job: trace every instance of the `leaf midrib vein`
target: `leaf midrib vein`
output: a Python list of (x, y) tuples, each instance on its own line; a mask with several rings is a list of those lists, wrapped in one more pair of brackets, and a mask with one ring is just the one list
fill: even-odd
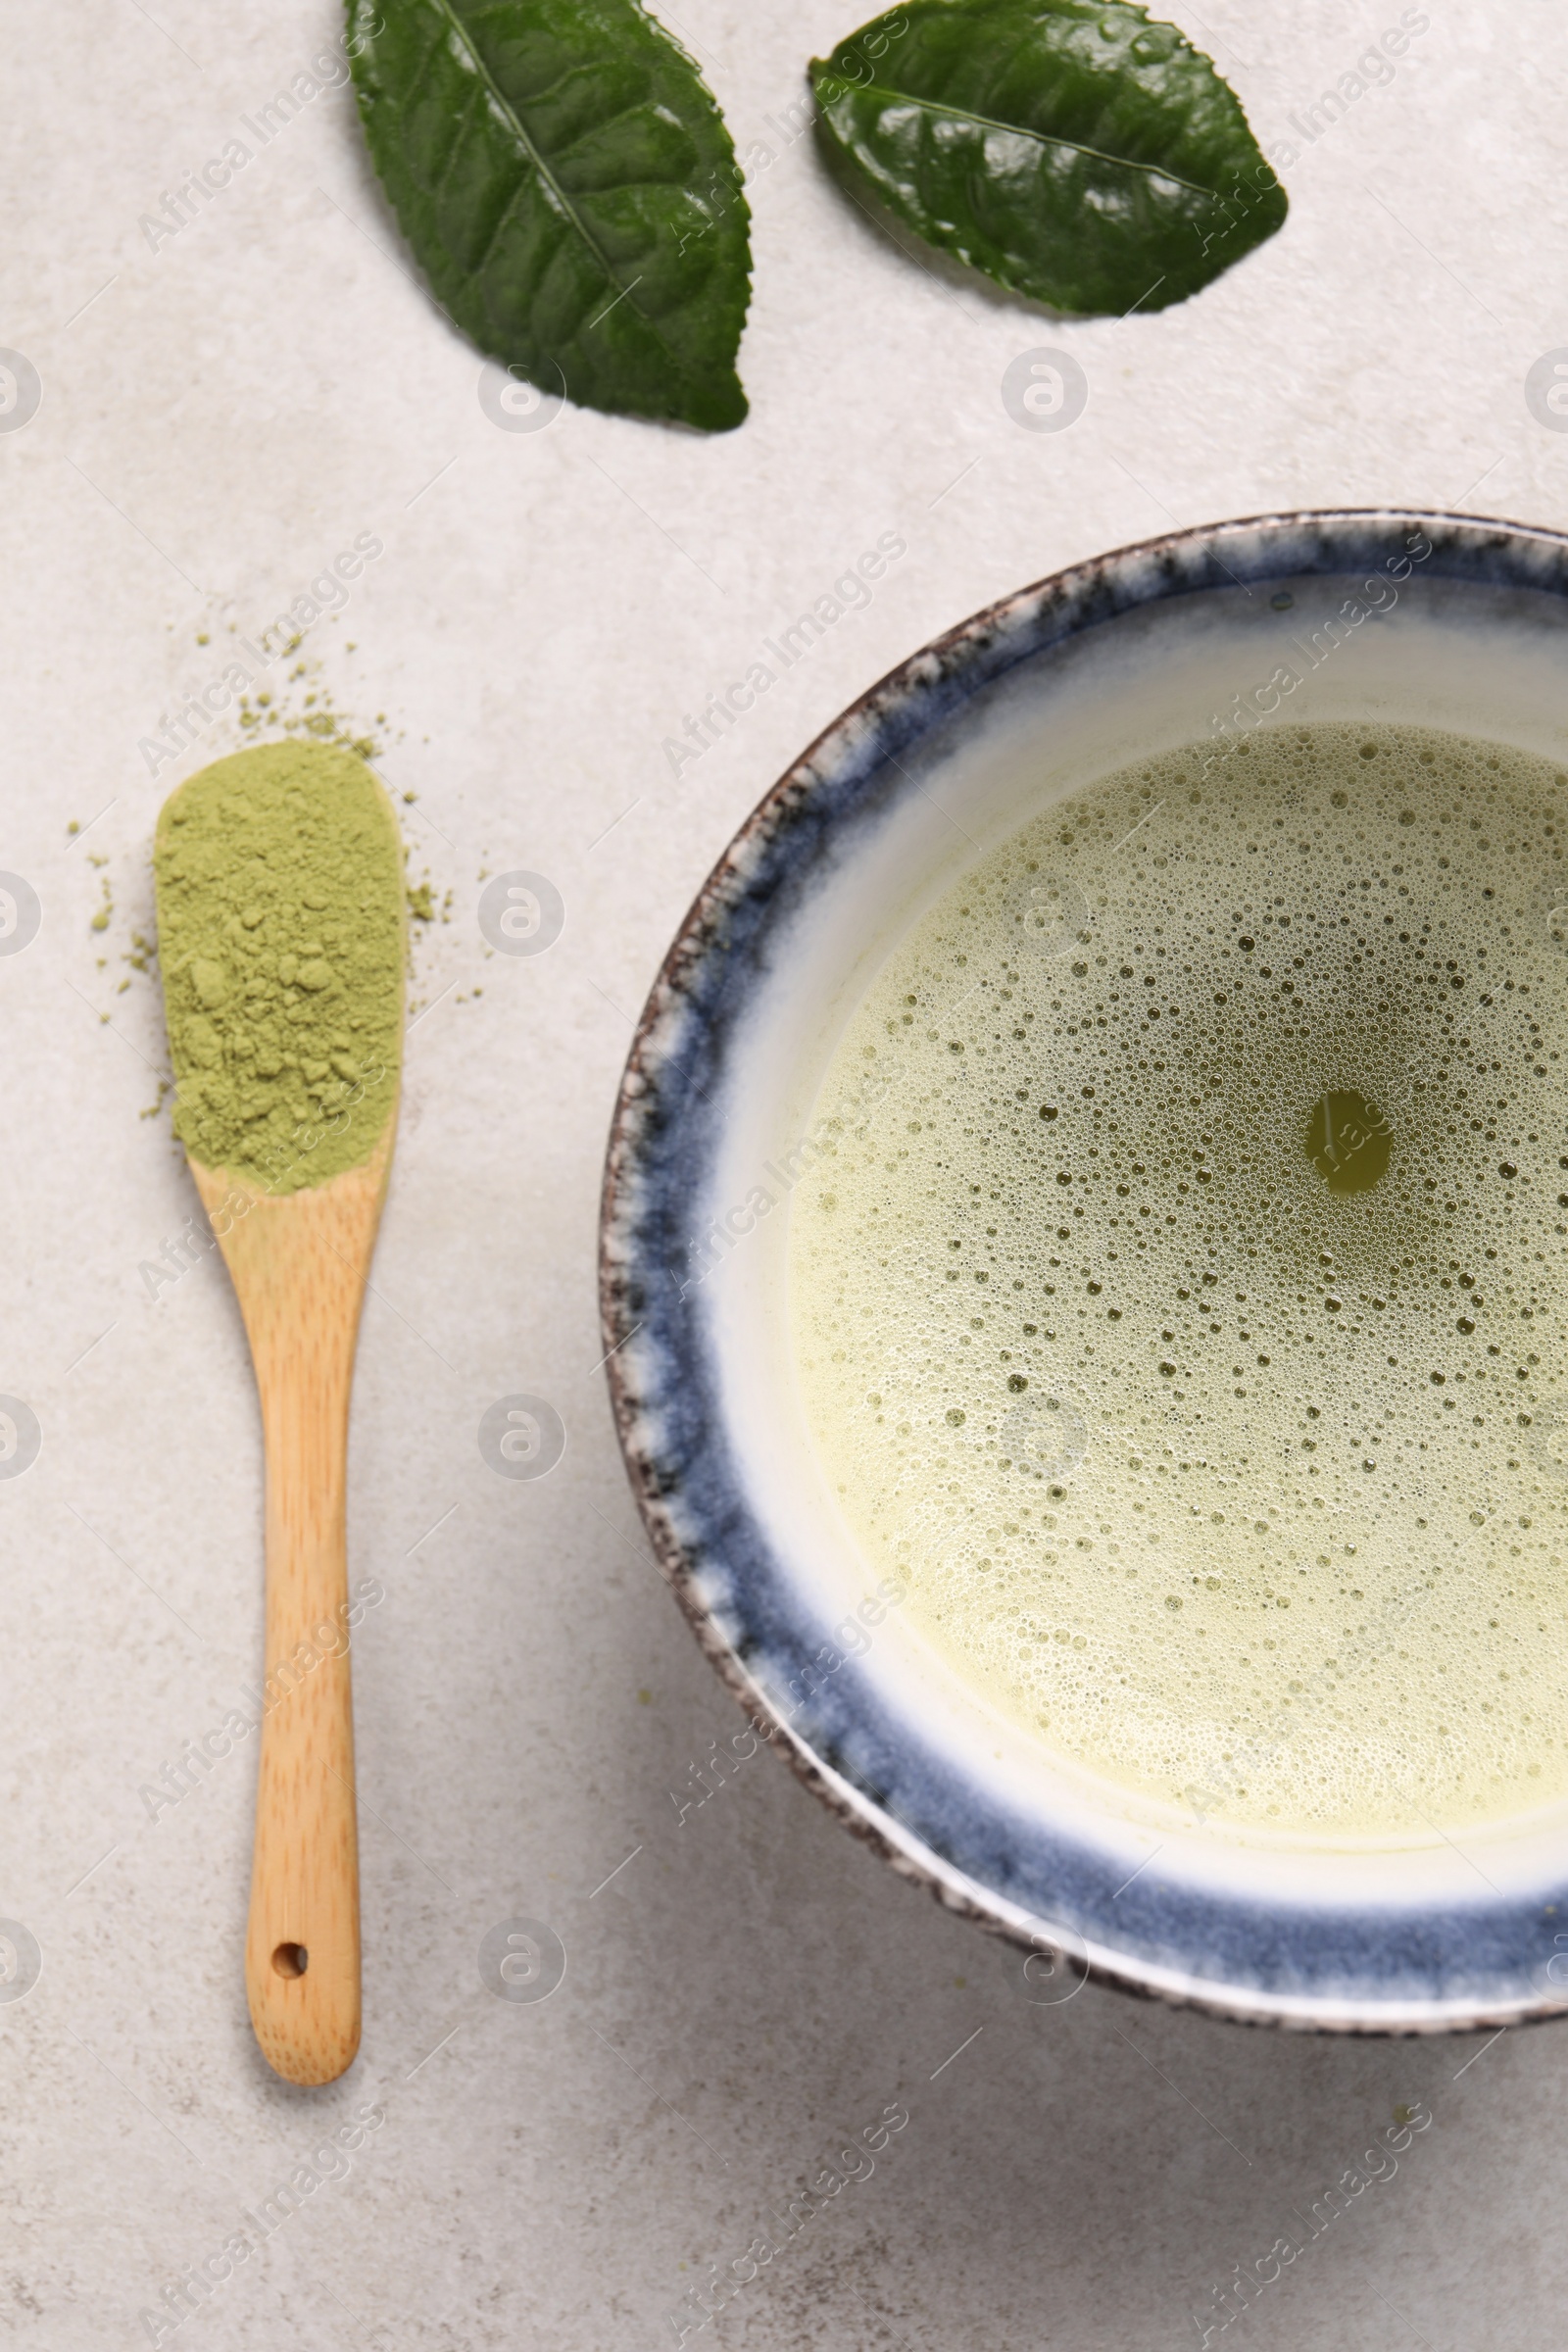
[[(513, 103), (496, 82), (467, 28), (458, 15), (451, 0), (429, 0), (434, 11), (444, 18), (469, 58), (477, 78), (512, 127), (543, 182), (599, 266), (608, 283), (613, 284), (664, 349), (681, 373), (685, 373), (684, 368), (665, 340), (658, 324), (642, 305), (638, 305), (620, 279), (578, 210), (557, 178)], [(510, 214), (516, 190), (505, 209), (504, 218)]]
[(857, 93), (906, 105), (1007, 135), (1024, 137), (1044, 146), (1054, 146), (1124, 169), (1159, 177), (1191, 192), (1219, 201), (1219, 191), (1188, 180), (1166, 167), (1117, 155), (1054, 134), (1038, 131), (1027, 125), (1003, 122), (966, 109), (947, 105), (913, 92), (897, 90), (889, 85), (859, 84)]

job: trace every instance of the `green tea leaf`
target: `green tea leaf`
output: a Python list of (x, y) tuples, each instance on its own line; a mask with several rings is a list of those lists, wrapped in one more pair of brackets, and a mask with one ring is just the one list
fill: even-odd
[(750, 294), (749, 214), (729, 133), (692, 60), (633, 0), (348, 0), (349, 44), (365, 136), (403, 231), (442, 307), (477, 346), (544, 389), (603, 409), (724, 430), (741, 423), (748, 405), (733, 364)]
[(1009, 288), (1068, 314), (1123, 313), (1136, 305), (1159, 310), (1191, 295), (1274, 232), (1286, 219), (1287, 198), (1253, 139), (1239, 101), (1207, 58), (1131, 0), (916, 0), (873, 20), (809, 70), (819, 108), (818, 134), (830, 164), (852, 194), (871, 195), (921, 237)]

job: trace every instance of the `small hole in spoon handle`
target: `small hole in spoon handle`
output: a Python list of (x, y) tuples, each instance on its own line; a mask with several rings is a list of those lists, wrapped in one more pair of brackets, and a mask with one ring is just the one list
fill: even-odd
[(297, 1943), (283, 1941), (276, 1946), (271, 1956), (271, 1964), (276, 1974), (287, 1979), (298, 1979), (306, 1973), (310, 1961), (307, 1947)]

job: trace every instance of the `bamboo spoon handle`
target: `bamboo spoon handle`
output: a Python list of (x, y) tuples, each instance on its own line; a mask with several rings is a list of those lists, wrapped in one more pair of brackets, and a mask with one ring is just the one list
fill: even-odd
[(390, 1156), (391, 1126), (368, 1161), (320, 1185), (279, 1197), (254, 1194), (192, 1162), (192, 1171), (228, 1266), (250, 1339), (266, 1445), (266, 1663), (245, 1977), (251, 2017), (261, 2050), (277, 2074), (302, 2085), (330, 2082), (353, 2062), (361, 2033), (361, 1953), (345, 1515), (348, 1412), (358, 1325)]

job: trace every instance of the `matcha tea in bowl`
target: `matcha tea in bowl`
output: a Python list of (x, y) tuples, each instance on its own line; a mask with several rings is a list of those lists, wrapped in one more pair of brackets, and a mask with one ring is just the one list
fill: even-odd
[(1248, 2020), (1348, 2031), (1445, 2031), (1568, 2007), (1568, 547), (1560, 537), (1447, 516), (1350, 514), (1269, 517), (1131, 548), (1020, 592), (914, 657), (833, 726), (757, 809), (688, 915), (643, 1017), (612, 1132), (604, 1213), (605, 1342), (623, 1446), (650, 1533), (709, 1654), (810, 1786), (902, 1869), (995, 1931), (1060, 1954), (1046, 1978), (1070, 1991), (1086, 1974)]
[(162, 808), (155, 848), (160, 957), (176, 1089), (175, 1128), (227, 1265), (247, 1331), (260, 1401), (266, 1453), (266, 1669), (246, 1969), (248, 2002), (261, 2050), (277, 2073), (300, 2084), (332, 2082), (355, 2058), (361, 2031), (359, 1886), (349, 1640), (356, 1617), (347, 1583), (345, 1493), (349, 1402), (361, 1309), (390, 1167), (400, 1086), (406, 959), (403, 847), (387, 796), (366, 763), (347, 750), (287, 741), (219, 760), (181, 785)]

